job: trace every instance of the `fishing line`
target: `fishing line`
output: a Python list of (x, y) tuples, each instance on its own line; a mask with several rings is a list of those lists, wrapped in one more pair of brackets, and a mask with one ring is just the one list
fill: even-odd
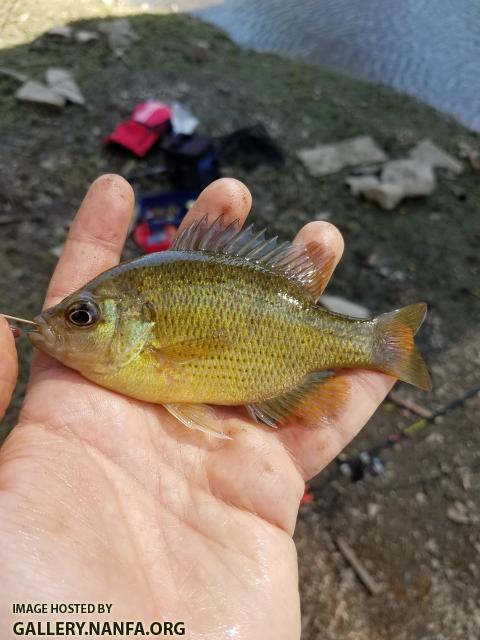
[(14, 321), (15, 322), (27, 324), (27, 325), (38, 326), (35, 322), (20, 318), (19, 318), (5, 314), (0, 314), (1, 315), (8, 320)]

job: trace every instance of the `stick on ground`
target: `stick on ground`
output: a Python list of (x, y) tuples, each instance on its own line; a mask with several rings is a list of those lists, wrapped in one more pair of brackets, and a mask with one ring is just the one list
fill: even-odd
[(361, 562), (355, 552), (341, 536), (337, 536), (335, 539), (335, 543), (345, 559), (351, 566), (357, 576), (372, 595), (378, 595), (383, 590), (383, 586), (375, 580)]

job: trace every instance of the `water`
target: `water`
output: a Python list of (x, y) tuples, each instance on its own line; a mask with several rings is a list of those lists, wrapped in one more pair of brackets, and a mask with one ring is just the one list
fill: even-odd
[[(188, 11), (226, 30), (236, 42), (263, 51), (272, 51), (318, 63), (350, 73), (361, 78), (386, 84), (420, 98), (439, 109), (456, 117), (466, 125), (480, 131), (480, 0), (178, 0), (175, 4), (180, 11)], [(173, 3), (162, 0), (150, 0), (151, 7), (170, 7)]]

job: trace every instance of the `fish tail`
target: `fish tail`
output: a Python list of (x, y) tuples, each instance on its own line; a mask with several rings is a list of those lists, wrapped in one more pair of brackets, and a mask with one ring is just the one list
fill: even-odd
[(381, 371), (420, 388), (427, 390), (431, 389), (431, 379), (425, 363), (420, 353), (414, 343), (414, 336), (419, 329), (425, 318), (427, 309), (425, 303), (417, 303), (392, 312), (383, 314), (376, 318), (375, 322), (376, 326), (374, 337), (373, 357), (375, 366)]

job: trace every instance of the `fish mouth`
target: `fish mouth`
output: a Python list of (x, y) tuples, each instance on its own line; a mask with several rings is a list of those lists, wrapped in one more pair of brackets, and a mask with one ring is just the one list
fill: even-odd
[(33, 319), (33, 321), (37, 326), (28, 332), (28, 338), (33, 345), (34, 346), (41, 349), (46, 349), (53, 348), (56, 342), (56, 338), (54, 333), (42, 316), (38, 316)]

